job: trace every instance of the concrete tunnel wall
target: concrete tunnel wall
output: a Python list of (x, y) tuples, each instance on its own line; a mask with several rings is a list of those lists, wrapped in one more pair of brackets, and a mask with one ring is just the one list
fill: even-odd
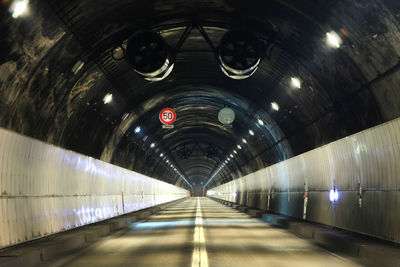
[(188, 191), (170, 184), (85, 156), (50, 145), (0, 128), (0, 248), (12, 245), (69, 229), (92, 223), (123, 214), (146, 208), (185, 197), (189, 195)]
[[(306, 201), (306, 220), (365, 234), (400, 243), (400, 118), (392, 121), (347, 137), (253, 173), (249, 175), (211, 189), (208, 193), (217, 198), (253, 207), (299, 218), (303, 218), (304, 208)], [(329, 192), (335, 188), (340, 195), (337, 201), (331, 202)]]

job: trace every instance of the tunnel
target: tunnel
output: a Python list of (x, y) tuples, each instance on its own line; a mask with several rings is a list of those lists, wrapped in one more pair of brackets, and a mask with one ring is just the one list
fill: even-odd
[(117, 1), (71, 0), (2, 0), (0, 6), (0, 266), (332, 266), (400, 266), (400, 4), (398, 0), (206, 0), (121, 0)]

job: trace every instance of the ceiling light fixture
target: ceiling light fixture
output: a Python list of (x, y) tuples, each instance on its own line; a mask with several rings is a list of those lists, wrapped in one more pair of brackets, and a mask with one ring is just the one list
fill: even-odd
[(326, 38), (327, 44), (331, 47), (336, 48), (340, 48), (341, 44), (342, 44), (342, 40), (341, 39), (337, 33), (333, 31), (326, 33)]
[(130, 113), (124, 113), (122, 117), (122, 121), (126, 120), (128, 118), (129, 114)]
[(242, 138), (242, 142), (246, 144), (247, 144), (247, 143), (246, 139)]
[(11, 5), (10, 12), (12, 13), (12, 17), (16, 19), (17, 18), (25, 12), (27, 8), (29, 1), (30, 0), (16, 0), (18, 1), (13, 1), (15, 2)]
[(240, 145), (237, 145), (238, 150), (239, 149), (243, 149), (242, 148)]
[(112, 101), (113, 95), (110, 93), (109, 93), (105, 95), (103, 99), (103, 103), (106, 104), (110, 103)]
[(152, 148), (156, 147), (155, 146), (155, 143), (153, 143), (149, 146)]
[(293, 77), (291, 79), (291, 84), (293, 88), (297, 88), (300, 89), (301, 87), (301, 82), (299, 78)]
[(232, 151), (236, 154), (237, 154), (237, 151), (235, 150)]
[(163, 157), (165, 155), (162, 153), (161, 152), (160, 157)]
[(250, 135), (254, 136), (254, 130), (253, 132), (250, 128), (249, 133)]
[(83, 67), (86, 64), (83, 61), (79, 60), (78, 60), (71, 70), (75, 75), (79, 73), (79, 72)]
[(258, 123), (260, 126), (264, 126), (264, 124), (263, 120), (259, 119), (258, 118)]
[(279, 111), (279, 107), (280, 108), (278, 104), (275, 102), (271, 102), (271, 108), (276, 111)]
[(140, 133), (141, 131), (141, 127), (139, 126), (137, 126), (134, 131), (136, 134)]

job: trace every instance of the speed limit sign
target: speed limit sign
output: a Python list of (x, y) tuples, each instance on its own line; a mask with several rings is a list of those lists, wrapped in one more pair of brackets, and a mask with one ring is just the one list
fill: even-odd
[(174, 122), (176, 118), (176, 114), (174, 110), (170, 108), (165, 108), (160, 112), (159, 117), (160, 121), (164, 124), (166, 125), (170, 125)]

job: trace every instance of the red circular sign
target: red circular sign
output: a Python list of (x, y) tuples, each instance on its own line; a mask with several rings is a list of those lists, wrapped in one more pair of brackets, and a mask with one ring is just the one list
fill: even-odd
[(174, 110), (170, 108), (165, 108), (160, 112), (159, 117), (160, 121), (164, 124), (172, 124), (174, 122), (176, 118), (176, 114)]

